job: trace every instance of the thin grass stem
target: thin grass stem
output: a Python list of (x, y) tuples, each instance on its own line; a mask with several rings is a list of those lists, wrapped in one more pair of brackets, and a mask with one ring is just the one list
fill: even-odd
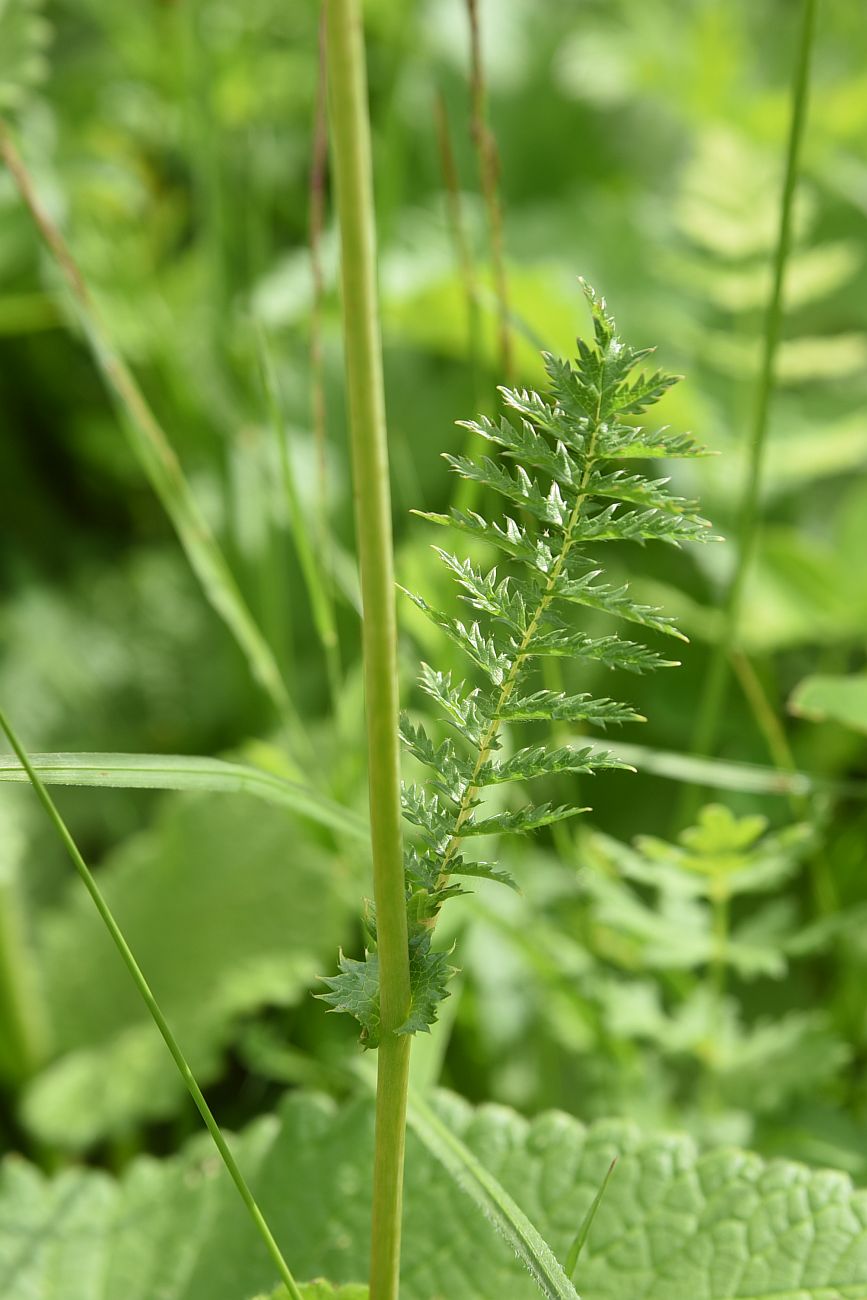
[(376, 287), (375, 220), (364, 42), (359, 0), (327, 0), (327, 43), (333, 158), (340, 230), (344, 333), (359, 560), (364, 614), (362, 625), (374, 885), (380, 981), (381, 1042), (378, 1059), (370, 1287), (371, 1300), (395, 1300), (399, 1287), (401, 1218), (410, 1036), (396, 1032), (405, 1021), (410, 1007), (410, 978), (402, 842), (398, 726), (399, 702), (394, 569), (382, 354)]
[(178, 1043), (100, 888), (82, 856), (58, 809), (32, 764), (5, 713), (0, 708), (0, 726), (5, 733), (38, 798), (68, 853), (173, 1059), (181, 1076), (244, 1203), (292, 1300), (302, 1300), (301, 1293), (274, 1237), (233, 1155)]
[(692, 748), (698, 754), (710, 754), (716, 742), (728, 681), (730, 656), (737, 643), (744, 584), (753, 558), (760, 519), (760, 502), (765, 448), (774, 383), (775, 364), (781, 333), (785, 276), (792, 243), (792, 218), (808, 104), (810, 69), (816, 22), (816, 0), (803, 0), (801, 29), (791, 88), (791, 110), (784, 178), (780, 199), (778, 231), (773, 267), (772, 285), (765, 318), (762, 353), (737, 536), (738, 544), (736, 565), (724, 597), (723, 627), (711, 658), (699, 707)]
[(513, 359), (508, 282), (505, 261), (502, 208), (499, 189), (500, 165), (496, 139), (489, 125), (487, 103), (487, 89), (482, 56), (478, 0), (467, 0), (470, 37), (472, 124), (471, 131), (477, 155), (489, 231), (494, 284), (498, 307), (498, 331), (501, 375), (504, 383), (511, 382), (513, 371)]
[[(767, 696), (760, 679), (749, 657), (741, 651), (734, 650), (731, 658), (732, 668), (767, 744), (771, 757), (778, 769), (790, 774), (796, 772), (796, 762), (782, 723)], [(823, 846), (819, 844), (810, 857), (811, 884), (817, 908), (822, 914), (831, 914), (839, 908), (839, 897), (830, 862)], [(796, 817), (810, 819), (816, 811), (807, 795), (792, 793), (788, 798), (793, 813)]]
[[(449, 232), (461, 281), (466, 314), (468, 370), (470, 374), (474, 411), (481, 412), (484, 406), (480, 383), (480, 359), (479, 355), (480, 317), (478, 282), (470, 244), (465, 226), (457, 165), (452, 144), (446, 104), (442, 93), (438, 92), (435, 102), (435, 120), (439, 154), (445, 190)], [(481, 486), (473, 479), (459, 478), (454, 493), (454, 506), (464, 511), (475, 509)], [(469, 430), (466, 437), (463, 453), (468, 459), (479, 455), (481, 440), (477, 434)]]
[[(328, 148), (327, 91), (326, 9), (323, 5), (318, 28), (318, 66), (311, 154), (308, 206), (308, 220), (312, 291), (309, 345), (311, 376), (311, 416), (317, 453), (318, 499), (317, 519), (321, 546), (330, 547), (329, 530), (327, 525), (328, 480), (327, 467), (327, 421), (322, 324), (325, 285), (322, 261), (322, 242), (325, 219), (327, 164)], [(330, 579), (330, 549), (325, 555), (325, 567)]]

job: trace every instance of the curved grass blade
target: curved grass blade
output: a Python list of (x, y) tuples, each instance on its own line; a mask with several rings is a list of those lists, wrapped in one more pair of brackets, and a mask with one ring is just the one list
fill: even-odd
[[(252, 794), (268, 802), (288, 808), (299, 815), (335, 831), (365, 841), (369, 840), (369, 828), (362, 817), (304, 785), (248, 765), (214, 758), (193, 756), (108, 753), (51, 753), (30, 755), (30, 764), (45, 784), (110, 788), (129, 788), (202, 791)], [(14, 755), (0, 753), (0, 782), (28, 782), (28, 771)]]
[(496, 1179), (436, 1114), (414, 1089), (409, 1096), (408, 1123), (430, 1153), (470, 1197), (494, 1227), (512, 1247), (542, 1293), (550, 1300), (580, 1300), (575, 1288), (550, 1248), (527, 1217)]
[(332, 707), (336, 709), (340, 690), (341, 676), (340, 654), (335, 616), (332, 601), (332, 579), (326, 568), (326, 558), (330, 553), (330, 542), (326, 545), (326, 528), (324, 517), (319, 518), (319, 542), (312, 536), (302, 505), (289, 452), (289, 432), (284, 418), (277, 380), (265, 330), (260, 321), (254, 321), (257, 356), (268, 417), (277, 445), (284, 494), (292, 536), (311, 608), (315, 628), (323, 648)]
[(31, 177), (4, 124), (0, 120), (0, 152), (37, 229), (53, 257), (69, 289), (86, 338), (102, 375), (124, 416), (123, 424), (133, 451), (166, 512), (207, 600), (224, 622), (247, 658), (252, 674), (271, 699), (280, 717), (291, 729), (296, 740), (303, 741), (303, 730), (274, 655), (245, 601), (229, 565), (196, 500), (169, 439), (153, 413), (127, 364), (113, 345), (82, 274), (60, 232), (41, 205)]
[(72, 836), (41, 779), (32, 765), (8, 719), (0, 708), (0, 724), (38, 798), (64, 845), (162, 1037), (193, 1100), (273, 1262), (291, 1300), (303, 1300), (302, 1295), (271, 1231), (240, 1169), (164, 1016), (154, 995), (96, 881), (86, 864)]
[(590, 1229), (617, 1163), (617, 1156), (611, 1162), (597, 1193), (588, 1209), (569, 1251), (565, 1263), (565, 1271), (570, 1278), (574, 1278), (575, 1273), (581, 1252), (589, 1235)]

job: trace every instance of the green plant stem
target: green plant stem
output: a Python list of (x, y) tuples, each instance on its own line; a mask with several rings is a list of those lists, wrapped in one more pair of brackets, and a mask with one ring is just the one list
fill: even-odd
[(720, 1000), (726, 992), (730, 917), (730, 899), (727, 881), (723, 875), (713, 880), (711, 897), (713, 921), (713, 955), (709, 972), (710, 985)]
[[(479, 413), (483, 408), (480, 381), (479, 339), (480, 335), (480, 315), (477, 277), (463, 216), (458, 170), (452, 145), (445, 99), (440, 91), (435, 99), (435, 118), (438, 147), (445, 189), (449, 231), (460, 276), (466, 313), (467, 339), (467, 354), (474, 408)], [(475, 509), (481, 486), (473, 479), (459, 478), (454, 495), (454, 505), (463, 511)], [(469, 459), (478, 455), (482, 439), (474, 431), (468, 430), (463, 453)]]
[(48, 1055), (50, 1039), (48, 1023), (22, 890), (20, 886), (17, 860), (13, 858), (5, 864), (0, 882), (0, 1078), (18, 1088), (42, 1065)]
[(231, 1177), (251, 1217), (292, 1300), (302, 1300), (301, 1293), (273, 1235), (211, 1111), (170, 1027), (109, 906), (49, 793), (34, 768), (4, 712), (0, 708), (0, 724), (76, 869), (159, 1031)]
[(310, 322), (309, 351), (311, 371), (311, 414), (317, 453), (318, 507), (317, 515), (321, 546), (324, 550), (325, 568), (331, 583), (330, 531), (328, 525), (327, 429), (322, 325), (325, 284), (322, 262), (322, 240), (325, 221), (328, 142), (327, 96), (326, 11), (323, 6), (319, 21), (317, 82), (311, 152), (308, 205), (308, 222), (312, 291)]
[(306, 748), (304, 733), (272, 651), (245, 602), (229, 566), (191, 490), (175, 452), (123, 358), (113, 346), (84, 278), (61, 234), (40, 203), (31, 178), (5, 125), (0, 121), (0, 153), (41, 236), (55, 260), (70, 291), (87, 340), (105, 380), (124, 414), (133, 450), (169, 518), (206, 597), (231, 632), (244, 653), (254, 675), (289, 728), (298, 748)]
[(399, 705), (395, 593), (382, 354), (376, 289), (375, 222), (364, 44), (359, 0), (327, 0), (326, 26), (333, 155), (340, 229), (344, 330), (358, 546), (363, 605), (363, 648), (375, 906), (380, 980), (381, 1041), (378, 1063), (370, 1288), (371, 1300), (391, 1300), (398, 1295), (403, 1172), (410, 1037), (396, 1033), (407, 1017), (410, 1004), (409, 958), (402, 844), (398, 727)]
[(736, 566), (725, 595), (723, 628), (714, 650), (706, 677), (693, 739), (693, 751), (700, 754), (710, 753), (716, 740), (728, 679), (730, 654), (737, 642), (739, 618), (745, 581), (753, 557), (759, 521), (759, 509), (765, 446), (774, 381), (774, 371), (782, 324), (784, 280), (792, 241), (792, 215), (807, 108), (811, 56), (815, 30), (816, 0), (803, 0), (801, 32), (791, 91), (791, 113), (784, 179), (780, 200), (778, 234), (774, 260), (772, 286), (765, 319), (763, 347), (738, 531), (738, 548)]
[(467, 0), (470, 37), (471, 69), (472, 135), (477, 153), (484, 200), (488, 223), (495, 290), (498, 308), (500, 362), (503, 382), (509, 383), (512, 377), (513, 362), (508, 283), (505, 265), (502, 210), (499, 192), (499, 178), (500, 166), (496, 140), (489, 124), (487, 109), (487, 94), (481, 48), (481, 35), (477, 0)]
[[(758, 674), (748, 656), (741, 651), (734, 650), (731, 657), (732, 667), (766, 742), (773, 761), (780, 770), (790, 774), (796, 772), (796, 762), (782, 723), (767, 697)], [(839, 908), (839, 899), (832, 868), (824, 848), (820, 845), (810, 857), (810, 876), (815, 901), (820, 914), (831, 914)], [(791, 793), (788, 799), (794, 816), (809, 820), (814, 811), (809, 798), (803, 794)]]

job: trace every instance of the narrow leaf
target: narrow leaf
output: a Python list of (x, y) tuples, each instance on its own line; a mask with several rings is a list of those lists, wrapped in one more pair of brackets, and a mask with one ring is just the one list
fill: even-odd
[(527, 1217), (496, 1179), (418, 1093), (411, 1089), (408, 1104), (408, 1123), (425, 1148), (456, 1182), (515, 1252), (544, 1296), (551, 1300), (581, 1300), (551, 1249)]
[[(312, 821), (366, 843), (369, 839), (369, 831), (365, 820), (350, 810), (326, 798), (310, 787), (248, 765), (207, 757), (172, 755), (141, 755), (98, 753), (32, 754), (30, 762), (41, 780), (47, 784), (109, 788), (127, 788), (249, 793), (271, 803), (283, 806)], [(14, 755), (0, 753), (0, 782), (28, 782), (28, 774)]]
[(565, 1270), (570, 1278), (574, 1278), (580, 1255), (589, 1235), (590, 1229), (617, 1163), (617, 1157), (613, 1157), (600, 1187), (586, 1214), (571, 1246), (565, 1264)]

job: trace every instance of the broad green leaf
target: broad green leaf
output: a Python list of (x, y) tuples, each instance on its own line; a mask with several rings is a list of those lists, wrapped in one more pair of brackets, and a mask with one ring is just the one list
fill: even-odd
[(615, 1168), (617, 1158), (614, 1157), (604, 1177), (598, 1192), (585, 1215), (574, 1240), (569, 1250), (565, 1265), (567, 1275), (573, 1277), (583, 1248), (588, 1238), (592, 1224)]
[[(615, 1155), (618, 1169), (597, 1211), (578, 1263), (575, 1285), (583, 1300), (862, 1300), (867, 1293), (867, 1192), (854, 1189), (848, 1177), (728, 1149), (699, 1153), (690, 1138), (643, 1134), (627, 1121), (601, 1121), (588, 1128), (561, 1112), (528, 1121), (501, 1107), (472, 1108), (453, 1096), (439, 1094), (431, 1104), (437, 1118), (524, 1213), (558, 1259), (564, 1259)], [(232, 1300), (274, 1291), (268, 1259), (237, 1207), (233, 1190), (199, 1138), (174, 1159), (137, 1159), (118, 1182), (97, 1170), (69, 1169), (50, 1179), (19, 1159), (5, 1161), (0, 1182), (0, 1292), (9, 1300)], [(298, 1277), (350, 1282), (366, 1275), (373, 1108), (367, 1099), (342, 1106), (295, 1092), (284, 1101), (279, 1116), (259, 1121), (236, 1140), (235, 1151)], [(438, 1160), (412, 1131), (408, 1140), (402, 1300), (530, 1300), (540, 1292), (507, 1242), (491, 1229)]]
[(466, 1193), (521, 1260), (541, 1292), (551, 1300), (579, 1300), (572, 1285), (550, 1247), (520, 1208), (467, 1145), (455, 1134), (451, 1127), (419, 1093), (410, 1092), (407, 1122), (430, 1154)]
[(860, 732), (867, 732), (867, 674), (846, 676), (838, 675), (818, 675), (807, 677), (796, 687), (789, 704), (790, 710), (797, 715), (816, 721), (833, 721)]
[[(250, 794), (356, 839), (369, 840), (369, 832), (362, 818), (307, 786), (248, 765), (214, 758), (180, 755), (86, 753), (32, 754), (31, 760), (36, 771), (46, 784), (111, 788), (138, 788)], [(26, 773), (13, 754), (0, 754), (0, 782), (28, 782)]]
[[(358, 887), (350, 866), (303, 835), (296, 819), (249, 796), (198, 795), (169, 796), (154, 827), (126, 841), (99, 867), (100, 884), (200, 1083), (217, 1077), (240, 1017), (265, 1004), (290, 1005), (303, 996), (342, 939)], [(47, 1141), (63, 1147), (83, 1147), (103, 1137), (129, 1132), (137, 1123), (171, 1116), (181, 1102), (184, 1086), (166, 1061), (164, 1048), (89, 899), (73, 880), (63, 906), (43, 918), (37, 935), (46, 1001), (52, 1012), (55, 1060), (28, 1086), (22, 1112), (29, 1127)]]

